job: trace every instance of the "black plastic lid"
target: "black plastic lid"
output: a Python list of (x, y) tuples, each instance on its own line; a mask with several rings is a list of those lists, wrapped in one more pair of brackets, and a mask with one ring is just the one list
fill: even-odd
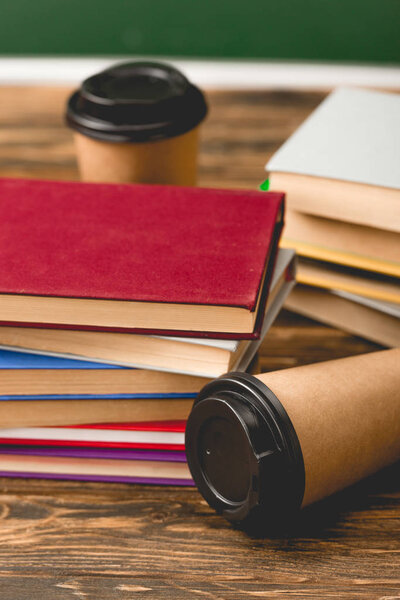
[(186, 428), (186, 451), (189, 468), (201, 494), (212, 507), (231, 521), (253, 524), (257, 523), (274, 524), (295, 514), (301, 506), (304, 492), (305, 478), (303, 458), (299, 442), (292, 424), (281, 403), (269, 388), (256, 378), (244, 373), (230, 373), (211, 382), (202, 389), (194, 403)]
[(133, 62), (115, 65), (87, 79), (82, 83), (81, 88), (73, 93), (68, 102), (66, 115), (67, 123), (74, 129), (87, 136), (106, 141), (117, 142), (143, 142), (160, 140), (180, 135), (194, 128), (203, 120), (207, 112), (207, 106), (204, 96), (200, 90), (189, 82), (184, 75), (170, 65), (153, 62)]

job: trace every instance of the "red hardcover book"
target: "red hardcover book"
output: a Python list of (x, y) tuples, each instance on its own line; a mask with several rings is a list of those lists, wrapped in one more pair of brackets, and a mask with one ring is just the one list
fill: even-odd
[(184, 450), (184, 443), (185, 421), (166, 421), (162, 422), (113, 423), (107, 424), (80, 425), (57, 427), (43, 427), (8, 429), (1, 429), (0, 433), (6, 437), (0, 437), (0, 444), (34, 446), (63, 446), (119, 448), (153, 449), (160, 450)]
[(0, 321), (4, 324), (91, 329), (174, 335), (210, 334), (214, 336), (256, 337), (262, 320), (279, 237), (283, 222), (283, 194), (164, 186), (100, 184), (13, 179), (1, 179), (0, 184), (0, 216), (2, 224), (0, 235)]

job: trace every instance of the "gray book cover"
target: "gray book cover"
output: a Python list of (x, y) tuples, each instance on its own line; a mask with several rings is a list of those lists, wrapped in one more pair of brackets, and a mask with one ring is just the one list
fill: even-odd
[(400, 95), (360, 89), (339, 88), (328, 96), (273, 156), (265, 167), (268, 172), (285, 172), (347, 181), (391, 188), (400, 189)]

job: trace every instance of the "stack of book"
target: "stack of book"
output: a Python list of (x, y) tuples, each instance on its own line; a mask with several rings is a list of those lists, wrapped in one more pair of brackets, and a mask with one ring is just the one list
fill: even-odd
[(283, 194), (164, 187), (34, 181), (4, 179), (0, 181), (0, 214), (3, 222), (0, 243), (0, 475), (159, 483), (192, 484), (184, 455), (184, 428), (194, 397), (206, 382), (230, 370), (246, 370), (294, 283), (294, 251), (277, 249), (283, 222)]
[(341, 88), (330, 94), (314, 112), (269, 161), (266, 168), (269, 173), (269, 189), (285, 190), (288, 209), (282, 246), (296, 249), (300, 256), (297, 277), (298, 283), (286, 303), (286, 307), (301, 314), (340, 328), (387, 346), (399, 346), (400, 340), (400, 95), (379, 92)]

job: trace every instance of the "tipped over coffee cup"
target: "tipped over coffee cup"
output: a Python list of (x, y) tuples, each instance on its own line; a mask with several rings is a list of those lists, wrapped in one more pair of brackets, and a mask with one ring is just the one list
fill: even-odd
[(79, 167), (82, 180), (96, 182), (169, 184), (174, 185), (195, 185), (196, 181), (199, 125), (206, 116), (207, 106), (203, 93), (186, 79), (184, 75), (170, 65), (152, 62), (134, 62), (119, 64), (107, 69), (85, 80), (79, 89), (72, 94), (68, 101), (66, 117), (68, 124), (74, 131)]

